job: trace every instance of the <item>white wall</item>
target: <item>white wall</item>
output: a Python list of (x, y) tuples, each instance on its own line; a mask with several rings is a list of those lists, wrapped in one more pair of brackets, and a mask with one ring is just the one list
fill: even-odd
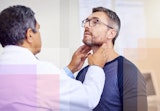
[[(70, 60), (71, 56), (73, 52), (80, 44), (79, 28), (78, 17), (79, 17), (78, 12), (78, 1), (76, 0), (47, 0), (43, 1), (35, 0), (1, 0), (0, 3), (0, 11), (12, 5), (25, 5), (29, 7), (37, 14), (35, 14), (37, 20), (41, 26), (40, 31), (41, 31), (42, 45), (43, 47), (41, 52), (37, 56), (42, 60), (50, 61), (51, 62), (61, 67), (67, 65)], [(2, 48), (0, 48), (0, 51), (2, 51)]]

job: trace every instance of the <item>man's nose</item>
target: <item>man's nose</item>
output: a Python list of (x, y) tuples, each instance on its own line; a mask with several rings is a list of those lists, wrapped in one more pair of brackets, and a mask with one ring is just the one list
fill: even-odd
[(89, 22), (89, 21), (84, 24), (84, 28), (89, 28), (90, 27)]
[(84, 30), (85, 32), (89, 31), (89, 26), (88, 28), (87, 26), (83, 28), (86, 30)]

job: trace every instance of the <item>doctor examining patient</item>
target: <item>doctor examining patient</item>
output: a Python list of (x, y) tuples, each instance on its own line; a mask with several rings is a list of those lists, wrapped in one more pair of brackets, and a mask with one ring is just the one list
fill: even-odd
[[(0, 56), (0, 81), (4, 80), (0, 85), (0, 111), (93, 111), (147, 111), (147, 104), (145, 82), (143, 76), (135, 65), (124, 57), (115, 52), (113, 48), (115, 41), (118, 36), (120, 29), (120, 20), (116, 13), (111, 10), (101, 7), (93, 8), (93, 13), (82, 22), (84, 29), (83, 45), (78, 48), (73, 55), (69, 64), (61, 70), (53, 64), (45, 61), (38, 60), (36, 56), (41, 50), (41, 44), (42, 44), (40, 32), (40, 25), (36, 19), (34, 11), (29, 7), (21, 5), (14, 5), (5, 9), (0, 12), (0, 43), (3, 48), (3, 50)], [(35, 87), (28, 82), (28, 84), (22, 84), (26, 81), (30, 81), (25, 72), (24, 71), (26, 79), (21, 80), (16, 74), (11, 74), (15, 71), (11, 70), (15, 68), (17, 72), (23, 73), (22, 69), (26, 71), (32, 70), (32, 67), (25, 67), (26, 65), (35, 67), (34, 75), (54, 75), (58, 76), (59, 85), (58, 89), (58, 99), (55, 98), (53, 91), (43, 87), (44, 85), (38, 85)], [(37, 77), (34, 81), (36, 83), (46, 83), (43, 81), (50, 81), (50, 77), (40, 78)], [(44, 87), (54, 87), (53, 82), (47, 82)], [(87, 58), (88, 64), (83, 70), (82, 66)], [(74, 73), (80, 70), (76, 78), (74, 77)], [(118, 77), (121, 79), (121, 83), (117, 83), (120, 81)], [(27, 90), (23, 91), (26, 86)], [(17, 85), (15, 81), (19, 81)], [(10, 85), (13, 87), (5, 87)], [(53, 104), (57, 104), (56, 108)], [(44, 90), (37, 90), (42, 88)], [(44, 96), (37, 96), (41, 94)], [(90, 53), (91, 50), (94, 53)], [(14, 91), (14, 93), (10, 92)]]

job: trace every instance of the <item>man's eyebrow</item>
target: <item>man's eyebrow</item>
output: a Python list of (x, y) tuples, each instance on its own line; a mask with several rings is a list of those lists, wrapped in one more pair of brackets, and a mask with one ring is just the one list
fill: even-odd
[(97, 17), (93, 17), (89, 18), (86, 18), (86, 20), (96, 19), (100, 19)]

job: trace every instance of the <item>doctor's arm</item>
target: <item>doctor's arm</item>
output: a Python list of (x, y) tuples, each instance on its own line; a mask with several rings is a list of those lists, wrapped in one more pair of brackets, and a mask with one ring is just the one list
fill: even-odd
[[(100, 99), (101, 94), (104, 86), (105, 76), (103, 69), (103, 67), (107, 60), (107, 58), (106, 51), (107, 53), (106, 45), (103, 45), (96, 53), (88, 55), (88, 51), (91, 49), (88, 49), (84, 48), (85, 46), (80, 47), (74, 54), (71, 62), (68, 66), (69, 69), (74, 72), (75, 71), (79, 70), (83, 64), (85, 59), (88, 58), (89, 68), (87, 73), (83, 84), (79, 81), (77, 81), (68, 77), (67, 79), (69, 79), (70, 83), (67, 84), (69, 88), (68, 91), (71, 93), (67, 94), (70, 96), (70, 103), (72, 106), (70, 107), (78, 106), (85, 107), (83, 108), (88, 107), (89, 109), (93, 109), (98, 103)], [(66, 88), (61, 92), (67, 92)], [(78, 68), (76, 67), (75, 69), (75, 66), (78, 66)], [(85, 49), (85, 51), (83, 50)], [(73, 104), (75, 105), (72, 105)]]

